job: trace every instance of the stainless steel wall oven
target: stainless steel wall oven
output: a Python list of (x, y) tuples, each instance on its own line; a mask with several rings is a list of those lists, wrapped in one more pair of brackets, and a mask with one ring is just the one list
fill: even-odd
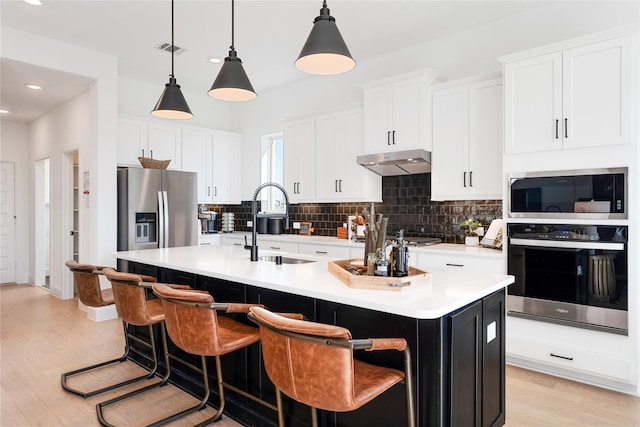
[(515, 283), (509, 286), (507, 308), (510, 315), (628, 335), (628, 265), (627, 248), (628, 226), (595, 225), (520, 224), (508, 224), (508, 273), (515, 276)]

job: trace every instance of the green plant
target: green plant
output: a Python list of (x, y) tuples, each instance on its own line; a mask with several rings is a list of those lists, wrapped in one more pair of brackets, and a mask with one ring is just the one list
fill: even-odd
[(477, 236), (476, 232), (474, 231), (477, 230), (481, 225), (481, 223), (472, 219), (468, 219), (466, 220), (460, 224), (460, 229), (464, 230), (466, 236)]

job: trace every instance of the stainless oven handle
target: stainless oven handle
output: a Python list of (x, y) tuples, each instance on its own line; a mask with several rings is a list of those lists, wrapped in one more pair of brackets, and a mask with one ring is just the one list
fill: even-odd
[(510, 245), (518, 246), (541, 247), (561, 248), (578, 249), (593, 249), (616, 250), (624, 250), (624, 243), (605, 242), (587, 241), (584, 242), (580, 241), (566, 241), (544, 240), (525, 239), (513, 238), (509, 240)]

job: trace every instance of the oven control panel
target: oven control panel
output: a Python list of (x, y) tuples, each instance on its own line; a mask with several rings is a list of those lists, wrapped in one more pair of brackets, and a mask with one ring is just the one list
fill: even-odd
[(626, 242), (627, 230), (627, 226), (618, 226), (582, 225), (534, 224), (509, 224), (508, 228), (509, 238), (539, 240), (570, 241), (590, 241), (613, 242)]

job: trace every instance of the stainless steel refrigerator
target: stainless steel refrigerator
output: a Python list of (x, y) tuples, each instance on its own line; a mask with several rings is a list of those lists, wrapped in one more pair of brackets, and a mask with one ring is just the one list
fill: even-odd
[(197, 174), (192, 172), (137, 168), (118, 169), (117, 176), (118, 239), (117, 247), (119, 251), (198, 245)]

